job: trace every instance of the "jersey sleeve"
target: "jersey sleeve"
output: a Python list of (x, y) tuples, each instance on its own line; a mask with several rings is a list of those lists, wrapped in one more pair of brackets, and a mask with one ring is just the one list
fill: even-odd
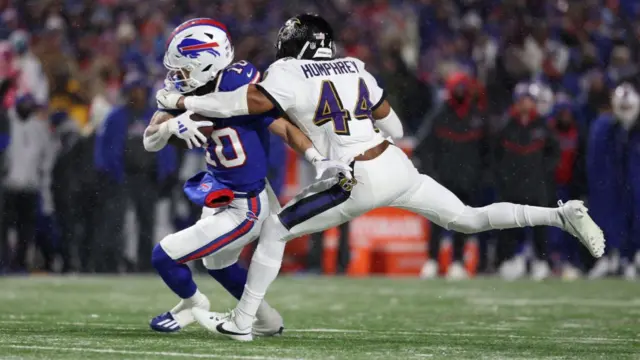
[(259, 81), (261, 74), (252, 63), (242, 60), (230, 65), (222, 71), (218, 85), (216, 90), (223, 92), (229, 92), (248, 84), (254, 84)]
[(382, 87), (380, 87), (378, 82), (373, 75), (366, 70), (364, 62), (358, 59), (349, 57), (347, 60), (353, 61), (356, 65), (361, 76), (364, 80), (367, 87), (369, 91), (370, 99), (372, 104), (371, 110), (374, 111), (383, 103), (386, 98), (386, 93)]
[(271, 65), (267, 70), (261, 82), (255, 85), (263, 94), (269, 98), (280, 112), (284, 113), (293, 108), (296, 102), (296, 95), (297, 83), (299, 80), (298, 76), (290, 69), (286, 60), (279, 60)]

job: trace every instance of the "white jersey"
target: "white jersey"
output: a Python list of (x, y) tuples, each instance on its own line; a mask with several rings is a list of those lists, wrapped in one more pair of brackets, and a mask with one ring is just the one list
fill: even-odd
[(340, 58), (332, 60), (319, 61), (284, 58), (273, 63), (265, 73), (263, 81), (257, 85), (274, 103), (283, 112), (309, 137), (319, 152), (331, 159), (339, 160), (349, 163), (357, 156), (381, 143), (384, 139), (375, 129), (371, 113), (385, 100), (384, 91), (379, 87), (374, 77), (366, 70), (363, 62), (354, 58)]

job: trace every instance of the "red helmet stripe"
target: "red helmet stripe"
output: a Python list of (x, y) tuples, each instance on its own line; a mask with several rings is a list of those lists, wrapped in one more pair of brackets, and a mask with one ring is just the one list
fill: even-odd
[(213, 48), (217, 47), (220, 45), (216, 42), (210, 42), (212, 43), (208, 43), (193, 45), (181, 47), (181, 50), (184, 51), (201, 50)]
[(167, 45), (172, 41), (176, 34), (188, 28), (195, 26), (204, 25), (208, 25), (216, 27), (224, 31), (227, 35), (229, 37), (228, 31), (225, 25), (219, 22), (212, 19), (206, 18), (196, 18), (198, 19), (193, 19), (183, 23), (176, 28), (169, 36), (167, 41)]

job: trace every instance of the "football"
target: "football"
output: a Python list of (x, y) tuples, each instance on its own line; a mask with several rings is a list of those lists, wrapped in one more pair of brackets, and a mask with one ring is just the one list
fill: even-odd
[[(179, 138), (174, 135), (169, 138), (169, 144), (184, 149), (189, 149), (185, 141)], [(209, 139), (214, 129), (214, 126), (207, 126), (199, 128), (200, 132)], [(212, 120), (201, 115), (195, 113), (190, 115), (190, 118), (194, 121), (210, 121)]]

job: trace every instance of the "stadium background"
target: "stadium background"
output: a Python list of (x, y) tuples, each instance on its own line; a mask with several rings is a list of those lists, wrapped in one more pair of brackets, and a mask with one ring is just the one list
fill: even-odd
[[(450, 107), (459, 107), (448, 100), (454, 92), (464, 94), (463, 107), (472, 106), (469, 122), (480, 122), (486, 142), (478, 146), (490, 153), (472, 166), (475, 172), (461, 191), (477, 204), (507, 197), (508, 192), (531, 192), (520, 201), (552, 206), (554, 198), (578, 197), (589, 201), (589, 173), (586, 169), (590, 124), (603, 114), (608, 114), (611, 90), (622, 81), (637, 80), (640, 27), (637, 2), (632, 0), (604, 1), (521, 0), (397, 1), (269, 1), (265, 0), (207, 1), (52, 0), (20, 1), (0, 0), (2, 110), (0, 122), (6, 174), (37, 165), (20, 160), (32, 151), (43, 151), (40, 179), (50, 179), (51, 186), (34, 201), (39, 216), (13, 211), (15, 194), (35, 190), (3, 182), (2, 269), (7, 272), (40, 271), (121, 272), (150, 271), (150, 246), (135, 246), (159, 240), (165, 234), (190, 223), (199, 213), (182, 198), (180, 184), (202, 164), (202, 154), (172, 152), (152, 174), (135, 172), (134, 160), (155, 161), (143, 153), (141, 139), (145, 118), (136, 119), (127, 130), (128, 144), (120, 167), (106, 166), (109, 149), (101, 132), (113, 109), (136, 100), (152, 110), (154, 91), (160, 87), (165, 73), (161, 62), (166, 37), (177, 24), (191, 17), (211, 17), (227, 24), (236, 48), (236, 59), (247, 59), (264, 70), (272, 60), (274, 34), (285, 19), (301, 11), (323, 13), (337, 29), (341, 54), (360, 58), (388, 91), (390, 101), (404, 122), (406, 138), (398, 143), (437, 179), (443, 169), (434, 169), (429, 143), (437, 133), (432, 125)], [(390, 274), (418, 274), (428, 255), (427, 239), (452, 236), (432, 231), (426, 222), (406, 212), (383, 209), (355, 220), (341, 231), (350, 233), (350, 253), (336, 230), (314, 236), (325, 240), (323, 246), (311, 245), (308, 238), (290, 244), (285, 269), (292, 271), (345, 271), (353, 275), (368, 275), (371, 271)], [(593, 264), (575, 247), (567, 248), (558, 232), (510, 234), (508, 240), (496, 233), (483, 234), (468, 241), (464, 252), (453, 255), (454, 241), (444, 241), (443, 264), (453, 257), (465, 261), (472, 271), (494, 272), (505, 262), (523, 256), (549, 262), (558, 274), (569, 268), (591, 271), (599, 266), (618, 272), (616, 252), (625, 264), (633, 262), (638, 241), (634, 227), (640, 220), (631, 203), (627, 223), (606, 238), (618, 238), (609, 264)], [(558, 106), (548, 114), (549, 130), (558, 148), (541, 155), (543, 170), (533, 179), (510, 179), (490, 150), (509, 116), (512, 105), (531, 91), (518, 92), (517, 83), (534, 82), (552, 88)], [(284, 202), (310, 181), (311, 169), (275, 140), (272, 147), (271, 181)], [(46, 142), (28, 142), (11, 136), (12, 107), (34, 103), (32, 115), (48, 123), (49, 137)], [(567, 142), (553, 119), (564, 109), (570, 109), (572, 136)], [(29, 243), (28, 262), (22, 262), (19, 243)], [(456, 148), (462, 159), (447, 164), (455, 170), (470, 153)], [(621, 188), (633, 191), (634, 182), (629, 175)], [(10, 153), (11, 146), (25, 146)], [(619, 147), (633, 146), (620, 140)], [(522, 269), (505, 267), (515, 273)], [(531, 161), (515, 157), (513, 161)]]

